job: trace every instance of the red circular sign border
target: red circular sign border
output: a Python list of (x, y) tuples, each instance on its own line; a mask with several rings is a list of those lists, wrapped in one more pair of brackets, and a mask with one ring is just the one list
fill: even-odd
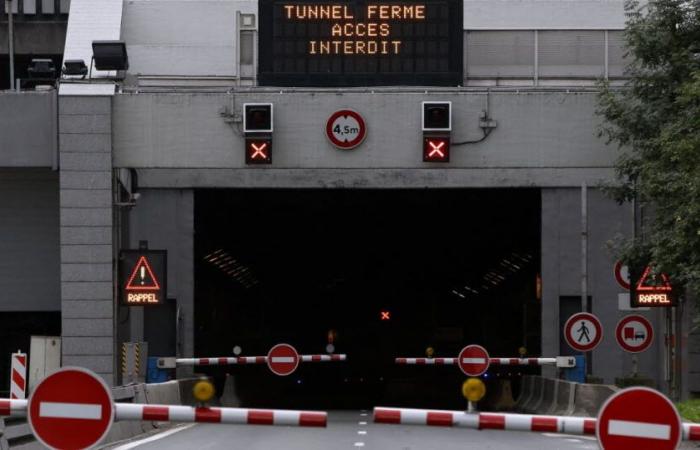
[[(654, 337), (654, 329), (653, 325), (646, 317), (636, 314), (632, 314), (626, 316), (621, 319), (616, 326), (615, 333), (617, 343), (623, 350), (629, 353), (641, 353), (647, 350), (652, 344)], [(645, 344), (639, 347), (635, 350), (628, 346), (620, 336), (620, 328), (629, 322), (635, 320), (643, 324), (647, 330), (648, 334), (648, 338)]]
[(103, 433), (92, 445), (84, 448), (91, 448), (103, 441), (111, 430), (115, 420), (115, 403), (110, 390), (104, 380), (93, 372), (83, 367), (71, 366), (65, 366), (55, 371), (42, 380), (34, 389), (27, 401), (27, 421), (34, 436), (40, 443), (49, 449), (54, 450), (58, 449), (45, 442), (35, 428), (32, 420), (31, 407), (33, 400), (41, 385), (49, 378), (63, 372), (75, 371), (83, 373), (90, 376), (100, 384), (108, 395), (110, 403), (108, 425)]
[[(487, 372), (490, 367), (490, 356), (487, 350), (482, 346), (475, 344), (471, 344), (464, 347), (459, 353), (458, 358), (457, 364), (461, 371), (467, 376), (473, 377), (477, 377), (482, 375)], [(486, 366), (484, 370), (478, 373), (468, 373), (462, 366), (462, 355), (468, 348), (477, 348), (483, 351), (485, 355), (486, 362)]]
[[(566, 343), (573, 349), (580, 352), (589, 352), (593, 350), (602, 342), (603, 336), (603, 328), (600, 319), (596, 316), (590, 313), (584, 313), (576, 313), (567, 320), (564, 327), (564, 335)], [(585, 346), (572, 345), (572, 342), (568, 339), (570, 338), (569, 331), (571, 327), (573, 327), (574, 318), (579, 319), (585, 317), (596, 325), (597, 325), (596, 329), (597, 333), (596, 339), (591, 343)]]
[[(270, 350), (267, 355), (267, 364), (270, 371), (274, 374), (278, 376), (289, 376), (293, 374), (298, 368), (301, 361), (301, 357), (295, 347), (289, 344), (285, 343), (280, 343), (273, 346)], [(288, 373), (279, 373), (272, 367), (271, 356), (272, 352), (277, 348), (282, 346), (288, 347), (295, 351), (296, 358), (296, 363), (293, 370)]]
[[(351, 150), (357, 147), (363, 143), (367, 134), (367, 127), (363, 117), (356, 111), (349, 109), (342, 109), (333, 113), (327, 121), (326, 126), (325, 133), (332, 145), (342, 150)], [(336, 119), (342, 116), (348, 116), (348, 115), (353, 117), (358, 123), (360, 127), (360, 135), (354, 141), (344, 142), (338, 141), (334, 136), (332, 130), (332, 125)]]
[[(614, 269), (614, 273), (616, 280), (620, 286), (624, 289), (628, 291), (631, 289), (631, 284), (625, 280), (623, 278), (621, 274), (621, 270), (624, 265), (622, 262), (618, 260), (615, 265)], [(628, 269), (628, 274), (629, 272), (629, 267)]]
[(601, 440), (600, 432), (603, 421), (603, 415), (608, 406), (617, 398), (630, 392), (636, 390), (647, 391), (655, 394), (669, 404), (674, 412), (678, 422), (678, 438), (673, 448), (676, 449), (682, 441), (683, 433), (683, 425), (682, 420), (674, 404), (665, 396), (659, 392), (651, 388), (639, 386), (635, 387), (632, 387), (620, 390), (612, 395), (605, 401), (600, 409), (597, 417), (596, 418), (596, 438), (602, 450), (606, 450)]

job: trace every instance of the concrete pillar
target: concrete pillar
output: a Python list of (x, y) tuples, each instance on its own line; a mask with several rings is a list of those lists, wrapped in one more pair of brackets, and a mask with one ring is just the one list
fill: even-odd
[(61, 96), (59, 100), (60, 216), (61, 272), (62, 347), (63, 366), (74, 365), (89, 368), (103, 377), (110, 386), (114, 383), (115, 354), (114, 329), (114, 282), (111, 127), (111, 97), (85, 97)]

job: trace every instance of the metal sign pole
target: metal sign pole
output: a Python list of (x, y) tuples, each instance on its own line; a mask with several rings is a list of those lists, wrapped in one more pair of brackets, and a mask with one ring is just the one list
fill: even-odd
[(13, 91), (15, 87), (14, 53), (14, 40), (13, 17), (13, 0), (6, 0), (5, 4), (6, 6), (8, 17), (8, 46), (9, 66), (10, 88)]

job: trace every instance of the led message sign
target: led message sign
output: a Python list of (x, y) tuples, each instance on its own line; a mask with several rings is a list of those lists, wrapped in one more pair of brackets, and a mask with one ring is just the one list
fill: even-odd
[(264, 85), (289, 86), (358, 86), (381, 85), (459, 85), (462, 80), (462, 2), (458, 0), (416, 0), (397, 2), (379, 2), (368, 0), (356, 0), (329, 2), (311, 0), (304, 2), (276, 0), (259, 0), (260, 29), (259, 36), (259, 84)]
[(650, 267), (646, 267), (640, 280), (633, 284), (632, 302), (631, 303), (633, 307), (670, 307), (677, 306), (677, 299), (673, 294), (673, 288), (667, 275), (663, 273), (656, 275), (653, 274)]
[(132, 306), (157, 305), (164, 303), (167, 295), (166, 281), (167, 267), (167, 252), (163, 250), (122, 250), (120, 254), (119, 268), (121, 293), (121, 304)]

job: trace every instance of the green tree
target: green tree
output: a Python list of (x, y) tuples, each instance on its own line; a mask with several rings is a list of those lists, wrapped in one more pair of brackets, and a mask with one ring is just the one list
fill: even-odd
[(650, 213), (644, 223), (642, 236), (624, 241), (617, 249), (620, 257), (635, 268), (650, 262), (656, 271), (668, 273), (676, 285), (700, 298), (700, 0), (653, 0), (641, 5), (638, 1), (628, 1), (626, 5), (628, 20), (624, 34), (626, 43), (629, 81), (621, 88), (612, 87), (608, 81), (602, 84), (598, 113), (605, 119), (600, 132), (623, 150), (616, 164), (617, 182), (607, 190), (619, 203), (635, 199)]

